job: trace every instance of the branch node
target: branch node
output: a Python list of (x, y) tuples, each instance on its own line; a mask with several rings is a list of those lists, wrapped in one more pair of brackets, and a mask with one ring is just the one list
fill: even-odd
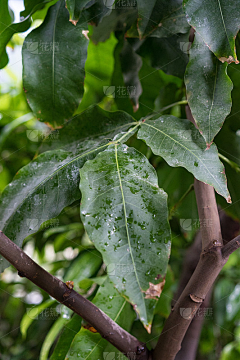
[(201, 303), (205, 300), (204, 299), (199, 297), (194, 294), (189, 294), (189, 295), (191, 299), (192, 300), (197, 303)]

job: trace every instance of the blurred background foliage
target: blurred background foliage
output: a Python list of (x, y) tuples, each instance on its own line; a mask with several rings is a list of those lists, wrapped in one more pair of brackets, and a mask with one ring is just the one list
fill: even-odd
[[(173, 103), (185, 100), (185, 90), (182, 77), (186, 64), (184, 60), (175, 68), (159, 70), (161, 63), (160, 56), (151, 53), (152, 43), (160, 39), (150, 38), (139, 45), (139, 40), (122, 38), (120, 32), (111, 33), (107, 41), (96, 43), (90, 41), (86, 66), (85, 93), (76, 113), (80, 113), (93, 103), (97, 103), (105, 110), (126, 110), (138, 119), (154, 111), (158, 111)], [(55, 359), (53, 351), (59, 337), (67, 329), (72, 327), (74, 334), (79, 330), (70, 311), (61, 307), (45, 293), (25, 278), (20, 278), (11, 266), (1, 275), (0, 288), (0, 358), (4, 360), (37, 359), (47, 359), (53, 353), (51, 358)], [(38, 232), (25, 240), (23, 250), (48, 271), (62, 279), (74, 281), (76, 290), (91, 300), (95, 295), (99, 285), (106, 279), (106, 273), (101, 256), (87, 237), (80, 220), (79, 203), (74, 203), (63, 211), (58, 217), (43, 224)], [(0, 73), (0, 194), (18, 171), (33, 159), (43, 138), (49, 131), (48, 125), (39, 122), (32, 113), (26, 101), (21, 78), (21, 47), (26, 33), (14, 35), (8, 45), (9, 64)], [(211, 317), (205, 319), (197, 357), (198, 360), (230, 360), (240, 358), (240, 250), (232, 254), (227, 264), (222, 271), (214, 287), (211, 305), (213, 312)], [(171, 223), (173, 235), (172, 250), (165, 287), (156, 309), (152, 333), (148, 334), (136, 317), (132, 326), (132, 333), (152, 347), (156, 344), (156, 340), (171, 309), (171, 301), (177, 288), (186, 249), (190, 246), (199, 227), (198, 215), (194, 193), (192, 190), (172, 214)], [(220, 154), (224, 155), (224, 160), (229, 188), (233, 201), (230, 206), (221, 196), (217, 196), (217, 200), (222, 209), (236, 219), (240, 219), (240, 86), (238, 65), (231, 64), (228, 69), (228, 73), (234, 83), (232, 111), (216, 139)], [(169, 194), (169, 209), (175, 206), (193, 183), (193, 176), (182, 168), (170, 168), (162, 158), (154, 156), (144, 143), (134, 137), (127, 141), (146, 156), (157, 170), (160, 186)], [(130, 56), (139, 65), (139, 81), (137, 85), (139, 90), (139, 109), (134, 99), (108, 97), (103, 88), (113, 85), (117, 87), (127, 86), (128, 60)], [(186, 118), (184, 105), (179, 104), (161, 112)], [(35, 13), (33, 17), (32, 28), (40, 25), (46, 14), (48, 4), (44, 9)], [(10, 4), (15, 11), (15, 15), (19, 16), (19, 8), (13, 0)], [(240, 39), (238, 35), (237, 42), (237, 49), (239, 52)], [(90, 34), (94, 33), (93, 28), (89, 25)]]

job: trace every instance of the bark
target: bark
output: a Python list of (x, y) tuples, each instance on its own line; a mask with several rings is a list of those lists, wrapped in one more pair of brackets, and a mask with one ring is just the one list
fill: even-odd
[(20, 276), (27, 278), (58, 301), (72, 310), (93, 326), (100, 334), (120, 351), (125, 354), (129, 354), (129, 359), (144, 360), (150, 359), (148, 351), (145, 345), (123, 329), (91, 302), (70, 288), (63, 282), (52, 275), (39, 266), (2, 232), (0, 230), (0, 254), (6, 258), (18, 271)]

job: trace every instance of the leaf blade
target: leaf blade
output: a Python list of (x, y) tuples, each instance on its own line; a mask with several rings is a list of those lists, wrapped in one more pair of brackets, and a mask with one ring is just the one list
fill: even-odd
[(220, 130), (223, 123), (226, 117), (230, 112), (232, 103), (231, 98), (231, 93), (233, 85), (227, 74), (227, 63), (222, 64), (212, 53), (201, 39), (200, 35), (196, 33), (194, 42), (192, 47), (190, 50), (190, 58), (185, 75), (185, 81), (187, 93), (187, 97), (191, 111), (201, 133), (205, 139), (208, 146), (212, 143), (213, 139)]
[(223, 166), (218, 157), (217, 147), (213, 143), (209, 150), (205, 151), (205, 142), (201, 135), (191, 122), (168, 115), (164, 115), (155, 120), (147, 120), (141, 124), (141, 127), (138, 133), (138, 138), (144, 140), (151, 148), (154, 154), (161, 156), (165, 159), (170, 166), (183, 166), (195, 176), (199, 180), (213, 186), (218, 193), (224, 197), (225, 197), (228, 202), (232, 202), (226, 185), (226, 179)]
[[(164, 277), (168, 261), (170, 242), (170, 230), (167, 218), (167, 197), (163, 190), (158, 189), (156, 173), (145, 157), (132, 148), (116, 144), (109, 147), (92, 161), (86, 163), (80, 171), (82, 199), (81, 206), (81, 215), (86, 231), (98, 250), (102, 253), (104, 261), (108, 266), (108, 274), (118, 291), (133, 304), (137, 305), (136, 310), (145, 326), (151, 325), (153, 314), (152, 309), (155, 299), (144, 298), (151, 283), (157, 284), (161, 281), (156, 280)], [(151, 255), (153, 261), (149, 264), (149, 254)], [(125, 267), (130, 268), (127, 274)], [(102, 172), (102, 168), (107, 169)]]

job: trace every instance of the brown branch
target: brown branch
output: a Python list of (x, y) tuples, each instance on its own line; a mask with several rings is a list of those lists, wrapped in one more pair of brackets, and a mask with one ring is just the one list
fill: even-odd
[(215, 240), (221, 245), (223, 244), (222, 239), (221, 229), (220, 222), (217, 205), (216, 203), (215, 196), (214, 188), (211, 186), (199, 181), (195, 179), (194, 182), (194, 187), (197, 200), (198, 211), (200, 223), (202, 242), (202, 249), (206, 248), (211, 243)]
[(109, 317), (91, 302), (73, 290), (69, 288), (66, 284), (49, 273), (39, 266), (1, 231), (0, 232), (0, 254), (10, 262), (18, 271), (20, 276), (23, 276), (27, 278), (58, 301), (72, 310), (93, 326), (101, 335), (104, 338), (112, 344), (119, 350), (126, 355), (127, 353), (129, 359), (145, 360), (150, 359), (146, 346), (118, 325)]
[[(164, 327), (157, 344), (153, 352), (153, 360), (174, 360), (178, 352), (181, 348), (181, 344), (191, 322), (194, 316), (203, 302), (222, 268), (226, 262), (229, 254), (240, 246), (240, 242), (236, 239), (231, 241), (232, 246), (228, 245), (223, 246), (220, 224), (215, 195), (213, 187), (207, 185), (195, 180), (195, 190), (199, 214), (202, 242), (202, 252), (197, 266), (187, 285), (180, 296), (165, 323)], [(193, 119), (190, 112), (188, 112), (188, 118), (192, 121)]]
[[(211, 293), (212, 291), (210, 290), (200, 308), (198, 315), (194, 317), (185, 335), (181, 345), (181, 350), (177, 354), (175, 360), (193, 360), (196, 358), (196, 354), (200, 336), (202, 327), (204, 320), (204, 308), (208, 308), (210, 304)], [(196, 236), (194, 242), (188, 250), (187, 250), (185, 258), (183, 262), (183, 271), (181, 275), (177, 292), (175, 296), (175, 300), (179, 297), (190, 279), (196, 267), (200, 257), (201, 249), (201, 232), (199, 231)], [(220, 222), (223, 240), (224, 245), (225, 244), (238, 235), (240, 228), (239, 223), (227, 215), (223, 210), (219, 209)]]

